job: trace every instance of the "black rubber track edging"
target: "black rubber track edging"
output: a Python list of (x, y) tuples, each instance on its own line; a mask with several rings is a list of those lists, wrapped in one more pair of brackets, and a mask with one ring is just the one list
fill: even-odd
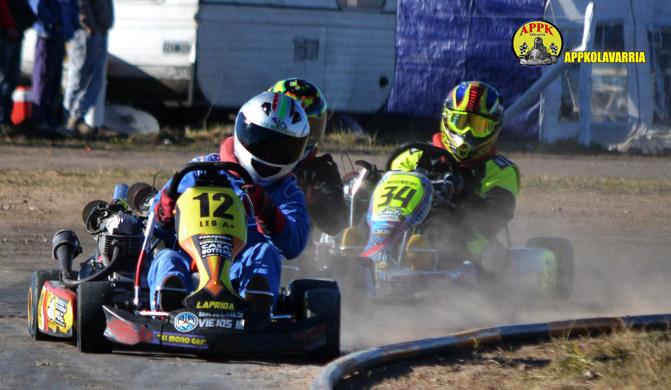
[(352, 353), (339, 358), (325, 366), (311, 386), (311, 390), (330, 390), (347, 375), (372, 367), (400, 360), (406, 360), (471, 348), (475, 345), (484, 346), (512, 343), (520, 344), (536, 342), (565, 337), (571, 338), (586, 335), (597, 335), (617, 330), (630, 329), (660, 330), (670, 328), (671, 314), (657, 314), (653, 315), (614, 317), (601, 317), (541, 323), (510, 325), (467, 331), (443, 337), (424, 339), (377, 347)]

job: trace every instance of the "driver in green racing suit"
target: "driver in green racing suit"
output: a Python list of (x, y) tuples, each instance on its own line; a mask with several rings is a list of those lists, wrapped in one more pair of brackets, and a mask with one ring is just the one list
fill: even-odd
[[(484, 252), (494, 240), (494, 236), (503, 229), (513, 216), (520, 184), (518, 167), (506, 158), (496, 153), (494, 146), (500, 132), (504, 112), (499, 91), (484, 82), (470, 81), (460, 83), (450, 91), (444, 103), (441, 122), (441, 131), (433, 135), (432, 144), (448, 151), (458, 163), (457, 171), (449, 172), (449, 163), (438, 161), (431, 170), (440, 172), (444, 167), (446, 174), (441, 195), (450, 202), (434, 207), (421, 230), (425, 239), (440, 250), (445, 266), (456, 261), (481, 259)], [(392, 170), (412, 171), (416, 169), (423, 152), (415, 149), (409, 149), (393, 160), (391, 166)]]

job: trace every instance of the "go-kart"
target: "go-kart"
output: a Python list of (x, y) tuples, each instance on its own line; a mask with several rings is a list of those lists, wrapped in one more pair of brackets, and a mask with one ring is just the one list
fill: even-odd
[[(181, 301), (184, 306), (170, 312), (149, 310), (149, 291), (142, 277), (148, 268), (146, 259), (163, 241), (154, 238), (155, 215), (149, 206), (157, 191), (147, 184), (117, 185), (113, 202), (109, 204), (102, 201), (91, 202), (84, 210), (84, 220), (98, 247), (93, 255), (82, 263), (79, 272), (72, 271), (72, 261), (81, 251), (79, 240), (73, 231), (59, 231), (53, 238), (53, 256), (59, 262), (60, 270), (33, 272), (28, 291), (28, 330), (33, 339), (58, 338), (74, 339), (81, 352), (106, 352), (117, 346), (133, 346), (145, 349), (220, 356), (260, 353), (306, 353), (315, 360), (330, 360), (339, 354), (340, 332), (340, 293), (337, 283), (331, 280), (294, 280), (289, 285), (289, 291), (283, 288), (271, 313), (259, 311), (236, 292), (231, 283), (228, 272), (236, 256), (247, 243), (247, 213), (243, 200), (249, 200), (221, 171), (240, 177), (245, 183), (252, 183), (249, 174), (238, 164), (219, 162), (198, 162), (188, 164), (174, 175), (167, 192), (176, 202), (175, 228), (178, 244), (192, 259), (198, 272), (194, 274), (196, 290)], [(201, 172), (195, 186), (180, 194), (177, 187), (184, 175), (195, 171)]]
[[(384, 170), (364, 161), (356, 161), (363, 168), (345, 180), (345, 195), (350, 207), (350, 225), (339, 237), (320, 240), (323, 247), (317, 251), (325, 255), (315, 261), (324, 268), (338, 269), (337, 265), (344, 258), (356, 259), (360, 263), (369, 262), (370, 273), (366, 272), (353, 279), (350, 275), (330, 274), (344, 286), (347, 280), (371, 279), (367, 283), (359, 281), (360, 285), (375, 286), (371, 289), (358, 290), (359, 300), (373, 299), (378, 302), (393, 302), (413, 300), (435, 294), (444, 295), (455, 289), (465, 289), (479, 293), (489, 292), (494, 299), (502, 298), (502, 290), (512, 300), (530, 298), (539, 302), (566, 300), (572, 292), (574, 273), (574, 255), (571, 243), (564, 238), (550, 237), (537, 237), (529, 239), (524, 247), (511, 246), (507, 226), (505, 230), (507, 241), (505, 245), (498, 241), (489, 244), (489, 248), (480, 259), (441, 259), (445, 251), (423, 238), (423, 229), (432, 209), (439, 206), (444, 208), (457, 207), (444, 195), (446, 168), (448, 174), (455, 169), (457, 163), (447, 151), (426, 143), (407, 143), (390, 154)], [(392, 162), (402, 153), (410, 149), (423, 151), (416, 170), (409, 172), (392, 170)], [(431, 170), (439, 160), (443, 169), (439, 172)]]

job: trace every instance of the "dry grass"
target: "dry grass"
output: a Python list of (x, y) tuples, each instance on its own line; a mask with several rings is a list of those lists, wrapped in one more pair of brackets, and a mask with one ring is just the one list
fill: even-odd
[(604, 191), (623, 194), (643, 195), (646, 194), (662, 194), (671, 192), (671, 180), (659, 178), (649, 179), (638, 179), (618, 177), (606, 177), (584, 176), (581, 175), (564, 177), (544, 175), (540, 176), (526, 176), (522, 175), (522, 182), (521, 187), (525, 189), (536, 189), (545, 191), (562, 192), (589, 191)]
[(498, 349), (494, 351), (479, 351), (452, 356), (442, 356), (411, 362), (400, 362), (357, 374), (339, 385), (339, 389), (373, 388), (378, 389), (489, 389), (671, 389), (671, 332), (644, 332), (624, 331), (608, 336), (570, 340), (562, 339), (535, 346), (528, 346), (517, 349)]
[(398, 145), (393, 143), (387, 144), (379, 142), (375, 134), (371, 135), (363, 133), (359, 133), (346, 130), (337, 130), (326, 133), (321, 142), (321, 147), (324, 151), (333, 152), (363, 153), (370, 154), (384, 154), (389, 153), (392, 149)]
[(576, 388), (584, 387), (595, 388), (629, 388), (633, 389), (654, 388), (671, 388), (671, 332), (644, 332), (624, 331), (608, 336), (597, 338), (573, 340), (555, 340), (548, 346), (548, 355), (553, 361), (543, 369), (529, 371), (517, 379), (519, 384), (537, 388), (560, 387), (566, 385)]

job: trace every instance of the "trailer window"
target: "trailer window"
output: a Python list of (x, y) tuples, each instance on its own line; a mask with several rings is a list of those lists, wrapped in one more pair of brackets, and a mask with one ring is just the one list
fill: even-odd
[(648, 32), (648, 36), (651, 59), (650, 60), (654, 94), (653, 105), (653, 124), (671, 125), (671, 26), (664, 28), (653, 28)]
[(384, 6), (386, 0), (336, 0), (338, 5), (340, 9), (361, 10), (381, 10)]
[[(591, 108), (592, 122), (628, 121), (627, 96), (627, 64), (595, 63), (592, 67), (591, 77), (592, 87)], [(624, 31), (622, 23), (597, 25), (595, 30), (594, 45), (594, 50), (607, 52), (624, 51)]]

